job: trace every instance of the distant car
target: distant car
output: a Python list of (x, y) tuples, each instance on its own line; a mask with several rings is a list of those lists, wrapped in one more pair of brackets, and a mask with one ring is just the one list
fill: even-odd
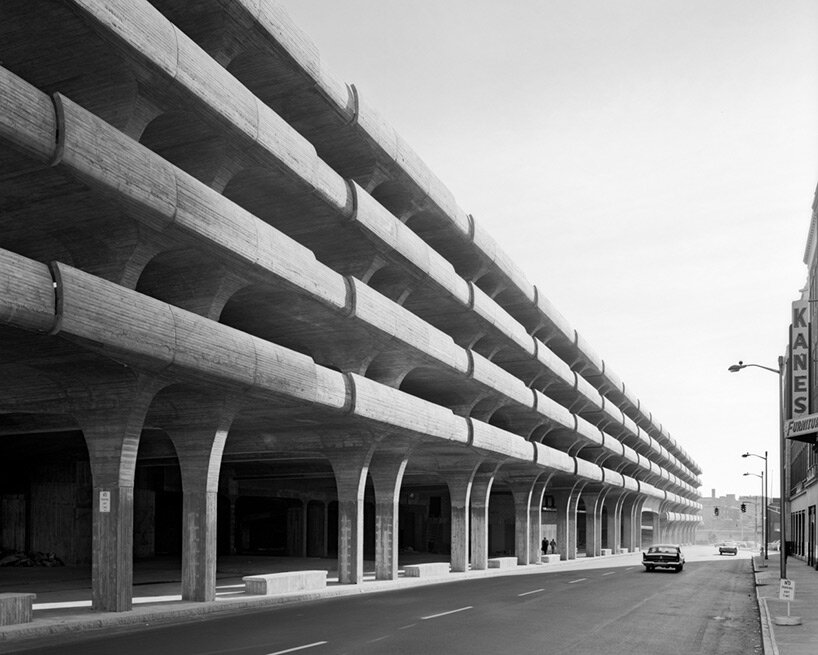
[(666, 568), (671, 568), (678, 572), (682, 571), (685, 563), (685, 559), (683, 554), (679, 545), (671, 544), (658, 544), (649, 547), (647, 551), (643, 552), (642, 561), (648, 573), (659, 567)]
[(737, 545), (733, 542), (726, 542), (719, 545), (719, 555), (728, 554), (737, 555), (738, 549)]

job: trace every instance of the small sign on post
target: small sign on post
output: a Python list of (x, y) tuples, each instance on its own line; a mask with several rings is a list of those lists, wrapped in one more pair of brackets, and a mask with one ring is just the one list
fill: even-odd
[(99, 513), (110, 513), (111, 509), (111, 491), (99, 491)]
[(797, 616), (791, 616), (790, 611), (790, 603), (795, 600), (795, 582), (789, 579), (783, 578), (780, 579), (779, 594), (779, 600), (783, 600), (787, 602), (787, 617), (779, 616), (774, 617), (773, 622), (777, 625), (801, 625), (801, 618)]
[[(779, 598), (781, 600), (785, 600), (789, 602), (794, 601), (795, 597), (795, 582), (789, 579), (783, 578), (780, 579)], [(788, 607), (788, 615), (789, 613), (789, 605)]]

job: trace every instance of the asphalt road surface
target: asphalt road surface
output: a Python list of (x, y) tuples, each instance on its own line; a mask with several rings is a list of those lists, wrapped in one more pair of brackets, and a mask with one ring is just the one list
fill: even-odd
[(684, 572), (662, 571), (647, 573), (634, 557), (606, 562), (598, 568), (480, 579), (328, 600), (177, 625), (81, 639), (61, 638), (59, 644), (20, 652), (54, 655), (168, 654), (179, 655), (285, 655), (441, 654), (445, 655), (569, 653), (573, 655), (663, 655), (678, 654), (749, 655), (762, 653), (759, 622), (750, 563), (746, 554), (735, 557), (712, 557), (712, 547), (704, 557), (690, 552)]

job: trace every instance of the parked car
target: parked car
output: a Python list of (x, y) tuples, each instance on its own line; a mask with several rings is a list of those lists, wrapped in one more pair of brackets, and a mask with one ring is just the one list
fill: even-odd
[(719, 555), (728, 554), (737, 555), (738, 548), (735, 542), (725, 542), (719, 545)]
[(657, 544), (649, 547), (647, 551), (643, 551), (642, 561), (647, 572), (653, 571), (656, 567), (671, 568), (678, 572), (682, 571), (685, 563), (685, 559), (683, 554), (679, 545), (673, 544)]

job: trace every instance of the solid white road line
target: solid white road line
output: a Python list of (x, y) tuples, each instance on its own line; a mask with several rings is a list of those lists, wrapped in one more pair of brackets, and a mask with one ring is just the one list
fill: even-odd
[(440, 617), (467, 610), (473, 608), (473, 606), (468, 606), (449, 611), (427, 616), (421, 617), (421, 620), (426, 620)]
[(321, 641), (284, 650), (277, 651), (273, 653), (269, 653), (268, 655), (282, 655), (310, 648), (328, 643), (327, 641)]
[(587, 580), (587, 578), (582, 578), (571, 581), (569, 581), (568, 584), (572, 584)]
[(607, 572), (603, 574), (603, 576), (612, 575), (616, 573), (613, 571), (609, 572)]
[(518, 593), (518, 597), (526, 596), (532, 594), (538, 593), (544, 591), (544, 590), (545, 589), (542, 588), (526, 592), (519, 594)]

